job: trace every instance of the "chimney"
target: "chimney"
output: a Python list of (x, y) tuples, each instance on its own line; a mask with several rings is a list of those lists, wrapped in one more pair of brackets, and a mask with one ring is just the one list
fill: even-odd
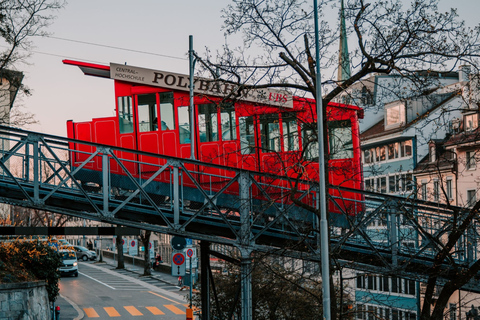
[(469, 80), (469, 76), (471, 72), (471, 66), (469, 65), (462, 65), (458, 67), (459, 79), (460, 82), (468, 82)]

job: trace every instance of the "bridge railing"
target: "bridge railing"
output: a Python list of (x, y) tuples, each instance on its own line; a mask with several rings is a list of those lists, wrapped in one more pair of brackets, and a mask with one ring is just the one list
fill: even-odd
[[(5, 127), (0, 127), (0, 142), (3, 147), (0, 156), (0, 201), (123, 225), (254, 248), (268, 248), (309, 254), (309, 258), (318, 259), (318, 226), (315, 208), (317, 204), (317, 182), (299, 181), (296, 192), (292, 193), (292, 181), (282, 176), (249, 171), (191, 160), (165, 156), (73, 140)], [(364, 262), (392, 268), (407, 264), (430, 264), (447, 241), (453, 226), (463, 220), (469, 211), (417, 200), (413, 194), (403, 197), (395, 197), (363, 191), (335, 187), (330, 194), (329, 202), (331, 225), (332, 254), (344, 259), (358, 259)], [(479, 227), (473, 221), (459, 239), (449, 254), (453, 263), (466, 265), (477, 259)]]

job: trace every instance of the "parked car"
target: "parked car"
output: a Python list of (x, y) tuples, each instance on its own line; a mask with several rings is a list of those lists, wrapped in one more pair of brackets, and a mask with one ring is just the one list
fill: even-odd
[(77, 257), (77, 259), (81, 259), (84, 261), (92, 260), (96, 260), (97, 258), (96, 252), (88, 249), (82, 246), (78, 246), (74, 245), (75, 246), (72, 246), (76, 253)]
[(60, 256), (62, 261), (62, 265), (60, 266), (59, 271), (61, 275), (73, 275), (78, 278), (78, 264), (76, 255), (74, 251), (66, 249), (62, 249), (57, 252), (61, 255)]

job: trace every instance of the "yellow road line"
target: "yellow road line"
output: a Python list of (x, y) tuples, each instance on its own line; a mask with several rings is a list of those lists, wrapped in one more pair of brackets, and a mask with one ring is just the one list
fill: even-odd
[(133, 306), (124, 306), (125, 309), (133, 316), (139, 316), (143, 315), (140, 311)]
[(118, 312), (114, 307), (104, 307), (104, 309), (110, 317), (119, 317), (121, 316)]
[(160, 297), (167, 300), (177, 304), (181, 304), (181, 302), (178, 302), (174, 300), (168, 298), (157, 293), (151, 291), (147, 291), (152, 294)]
[(98, 317), (99, 317), (99, 316), (93, 308), (85, 308), (83, 309), (87, 317), (91, 318)]
[(148, 309), (152, 314), (157, 315), (164, 315), (165, 313), (160, 310), (156, 307), (146, 307), (146, 309)]
[(164, 305), (164, 307), (165, 307), (171, 311), (176, 314), (185, 314), (185, 312), (173, 305)]

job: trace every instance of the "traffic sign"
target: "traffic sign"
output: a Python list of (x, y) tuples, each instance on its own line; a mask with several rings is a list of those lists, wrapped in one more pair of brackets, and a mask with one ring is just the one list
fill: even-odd
[(180, 251), (184, 249), (186, 245), (186, 239), (182, 237), (174, 236), (171, 241), (172, 248), (175, 250)]
[(172, 260), (175, 265), (180, 265), (184, 264), (185, 260), (183, 253), (175, 253), (173, 256)]
[(189, 258), (193, 256), (193, 249), (189, 248), (186, 252), (186, 253)]
[(136, 246), (136, 241), (134, 240), (131, 241), (131, 246), (134, 247)]
[(185, 276), (186, 273), (185, 258), (184, 254), (180, 252), (172, 253), (172, 266), (171, 270), (173, 276)]

